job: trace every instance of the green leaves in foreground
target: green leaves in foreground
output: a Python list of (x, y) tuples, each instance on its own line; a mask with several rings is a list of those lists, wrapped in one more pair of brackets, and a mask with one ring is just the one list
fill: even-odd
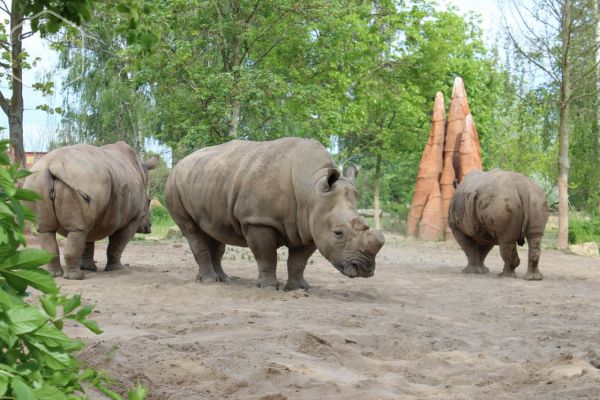
[[(34, 221), (34, 213), (20, 201), (35, 201), (39, 196), (35, 193), (18, 187), (17, 180), (28, 175), (28, 171), (23, 171), (10, 164), (6, 155), (8, 141), (0, 141), (0, 362), (0, 397), (21, 400), (59, 400), (87, 398), (80, 382), (85, 382), (114, 399), (122, 398), (107, 388), (111, 383), (106, 375), (92, 369), (83, 369), (73, 355), (75, 351), (81, 350), (84, 346), (83, 341), (70, 338), (62, 331), (66, 320), (81, 324), (96, 334), (102, 333), (96, 322), (88, 318), (94, 309), (94, 305), (82, 305), (80, 295), (69, 296), (61, 294), (51, 274), (40, 267), (53, 259), (54, 255), (38, 249), (21, 248), (26, 245), (23, 231), (25, 220)], [(129, 400), (144, 400), (146, 391), (139, 386), (129, 393)], [(39, 306), (30, 301), (25, 301), (31, 289), (39, 290)]]

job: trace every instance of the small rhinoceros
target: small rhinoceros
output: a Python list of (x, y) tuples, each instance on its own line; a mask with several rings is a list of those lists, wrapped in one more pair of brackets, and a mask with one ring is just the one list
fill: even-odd
[[(37, 216), (37, 226), (41, 247), (45, 250), (58, 256), (48, 264), (49, 271), (55, 276), (62, 276), (67, 279), (84, 279), (84, 270), (97, 271), (93, 259), (95, 241), (108, 237), (106, 272), (121, 267), (120, 258), (125, 247), (135, 233), (150, 233), (151, 226), (147, 191), (148, 171), (156, 167), (159, 158), (155, 157), (140, 164), (134, 151), (124, 141), (99, 147), (81, 144), (59, 148), (47, 154), (33, 166), (31, 175), (26, 178), (24, 187), (39, 193), (43, 199), (30, 204)], [(61, 266), (56, 236), (57, 232), (68, 239), (64, 252), (65, 267), (64, 272)]]
[(286, 245), (289, 249), (287, 290), (306, 289), (310, 286), (303, 277), (308, 258), (318, 249), (342, 274), (351, 277), (371, 277), (374, 273), (376, 255), (384, 243), (382, 232), (370, 230), (356, 210), (357, 193), (352, 179), (341, 177), (326, 149), (316, 141), (297, 138), (284, 138), (268, 142), (236, 141), (199, 150), (180, 161), (174, 168), (167, 181), (165, 194), (167, 208), (189, 243), (199, 268), (197, 280), (204, 282), (230, 281), (220, 265), (226, 244), (249, 247), (257, 261), (259, 273), (257, 286), (276, 289), (278, 285), (276, 276), (277, 248)]
[(548, 217), (548, 208), (544, 192), (540, 186), (531, 179), (521, 174), (499, 170), (488, 172), (475, 171), (468, 174), (457, 188), (450, 202), (448, 221), (453, 234), (468, 258), (468, 265), (462, 272), (488, 274), (489, 270), (484, 264), (485, 258), (494, 245), (499, 244), (502, 258), (504, 262), (504, 268), (500, 276), (517, 277), (514, 271), (520, 262), (515, 244), (523, 245), (526, 238), (528, 243), (528, 267), (525, 280), (542, 280), (542, 275), (537, 268), (541, 252), (541, 242)]

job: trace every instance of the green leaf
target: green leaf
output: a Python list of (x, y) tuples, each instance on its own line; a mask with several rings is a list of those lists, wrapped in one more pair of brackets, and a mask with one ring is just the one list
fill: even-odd
[(14, 216), (15, 215), (13, 211), (4, 203), (2, 202), (0, 202), (0, 215)]
[(20, 170), (18, 170), (15, 175), (15, 179), (17, 179), (17, 180), (28, 176), (32, 174), (32, 172), (28, 170), (22, 169)]
[(81, 321), (83, 321), (87, 315), (88, 316), (92, 312), (95, 306), (96, 305), (86, 305), (79, 310), (76, 315), (76, 320)]
[(103, 330), (99, 328), (96, 321), (90, 320), (84, 320), (80, 322), (85, 326), (91, 331), (96, 334), (100, 334), (103, 333)]
[(13, 197), (17, 190), (16, 186), (15, 181), (6, 168), (0, 168), (0, 188), (4, 190), (9, 197)]
[(0, 266), (2, 268), (11, 270), (14, 269), (24, 269), (38, 267), (46, 264), (57, 256), (40, 249), (29, 248), (18, 251), (13, 255), (4, 260)]
[(49, 316), (54, 317), (56, 316), (56, 300), (54, 296), (42, 296), (41, 298), (40, 296), (40, 301), (45, 311)]
[(8, 376), (4, 375), (5, 374), (0, 374), (0, 397), (4, 396), (8, 388), (9, 379)]
[(58, 329), (53, 325), (45, 324), (30, 334), (38, 339), (45, 345), (49, 347), (56, 347), (63, 346), (71, 341), (71, 339), (65, 335), (62, 331)]
[(11, 332), (9, 326), (4, 320), (0, 320), (0, 340), (2, 340), (6, 345), (8, 349), (11, 349), (17, 341), (18, 337)]
[(63, 305), (63, 313), (66, 315), (81, 305), (81, 296), (79, 295), (75, 295), (71, 297), (67, 299), (67, 300)]
[(18, 189), (15, 194), (14, 198), (19, 200), (26, 201), (33, 201), (41, 199), (41, 196), (36, 192), (31, 190), (25, 189)]
[(53, 277), (48, 271), (41, 269), (37, 269), (33, 270), (0, 271), (0, 274), (4, 275), (8, 280), (11, 278), (17, 278), (26, 284), (45, 293), (57, 293), (58, 289)]
[(37, 400), (38, 398), (34, 393), (31, 387), (25, 383), (22, 379), (18, 377), (14, 377), (11, 382), (11, 386), (15, 395), (15, 400)]
[(43, 325), (50, 318), (45, 313), (38, 309), (29, 305), (19, 305), (5, 312), (12, 325), (10, 325), (10, 330), (17, 335), (34, 331)]
[(65, 400), (66, 398), (65, 394), (60, 391), (56, 386), (46, 385), (41, 388), (34, 390), (35, 395), (39, 398), (45, 400)]

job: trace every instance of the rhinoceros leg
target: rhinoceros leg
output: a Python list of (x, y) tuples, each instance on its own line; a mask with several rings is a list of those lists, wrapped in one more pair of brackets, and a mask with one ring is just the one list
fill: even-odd
[(124, 268), (121, 262), (122, 254), (126, 246), (135, 234), (139, 226), (139, 222), (135, 220), (128, 224), (125, 228), (115, 232), (109, 236), (109, 243), (107, 249), (107, 264), (104, 271), (111, 271)]
[(294, 248), (290, 248), (287, 264), (288, 270), (288, 280), (284, 288), (284, 290), (288, 291), (300, 289), (309, 289), (310, 286), (303, 276), (306, 265), (309, 258), (316, 250), (315, 246), (304, 246), (306, 247)]
[(222, 258), (225, 252), (225, 244), (217, 241), (213, 239), (210, 245), (210, 252), (213, 268), (217, 275), (220, 282), (230, 282), (231, 278), (223, 271), (222, 264)]
[(503, 243), (500, 243), (500, 250), (501, 256), (504, 262), (503, 272), (498, 275), (504, 277), (509, 277), (516, 278), (516, 273), (513, 271), (519, 266), (520, 262), (516, 248), (516, 242), (507, 242)]
[(271, 228), (260, 226), (248, 226), (245, 231), (245, 237), (249, 247), (253, 254), (258, 264), (259, 275), (258, 279), (257, 286), (263, 288), (274, 289), (278, 289), (278, 283), (276, 275), (277, 259), (277, 232)]
[(190, 229), (186, 229), (186, 225), (180, 225), (183, 234), (188, 241), (191, 250), (198, 265), (198, 273), (195, 279), (199, 282), (206, 283), (213, 283), (219, 281), (219, 277), (214, 269), (211, 254), (211, 243), (212, 239), (203, 231), (196, 227)]
[(84, 251), (81, 258), (80, 265), (80, 269), (95, 272), (97, 271), (97, 268), (93, 258), (94, 258), (94, 248), (95, 242), (86, 242)]
[(489, 269), (483, 265), (483, 260), (485, 256), (481, 257), (480, 245), (473, 239), (465, 235), (461, 232), (457, 230), (452, 230), (455, 238), (467, 256), (468, 262), (467, 266), (463, 269), (463, 273), (472, 273), (485, 274), (489, 272)]
[(527, 280), (543, 280), (543, 275), (539, 271), (538, 266), (539, 260), (541, 253), (541, 243), (542, 237), (540, 236), (538, 237), (529, 237), (527, 238), (529, 250), (528, 251), (528, 269), (526, 274), (524, 278)]
[(65, 266), (63, 276), (66, 279), (77, 279), (79, 280), (84, 278), (84, 273), (80, 268), (81, 255), (83, 254), (86, 242), (87, 231), (72, 231), (67, 233), (67, 243), (64, 252)]
[(59, 277), (63, 275), (63, 270), (61, 266), (60, 259), (60, 255), (58, 245), (56, 238), (56, 232), (40, 232), (39, 234), (40, 244), (41, 248), (46, 251), (57, 256), (47, 264), (47, 268), (50, 273), (55, 277)]

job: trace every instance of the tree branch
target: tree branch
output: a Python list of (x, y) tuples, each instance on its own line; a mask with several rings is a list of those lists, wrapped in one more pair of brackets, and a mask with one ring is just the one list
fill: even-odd
[(0, 106), (7, 116), (8, 117), (10, 113), (10, 103), (4, 96), (2, 92), (0, 92)]

